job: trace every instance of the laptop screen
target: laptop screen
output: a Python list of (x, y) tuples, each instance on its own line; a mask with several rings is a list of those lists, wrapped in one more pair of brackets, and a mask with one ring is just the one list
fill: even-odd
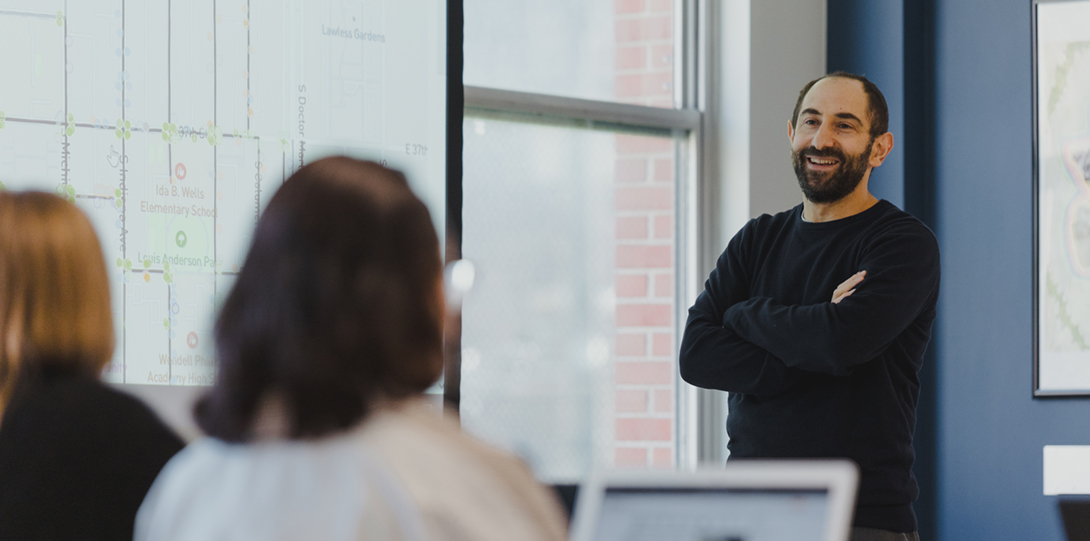
[(605, 541), (679, 540), (678, 541), (819, 541), (824, 539), (830, 514), (828, 491), (820, 489), (786, 489), (764, 490), (716, 488), (612, 487), (606, 489), (602, 500), (594, 539)]

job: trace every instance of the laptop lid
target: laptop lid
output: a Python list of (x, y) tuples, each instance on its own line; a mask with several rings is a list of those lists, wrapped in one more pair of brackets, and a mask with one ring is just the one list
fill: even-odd
[(856, 497), (859, 475), (854, 462), (838, 460), (802, 461), (790, 460), (731, 461), (723, 468), (692, 471), (605, 471), (596, 473), (581, 487), (576, 504), (571, 535), (571, 541), (636, 541), (640, 540), (705, 541), (846, 541), (849, 535)]

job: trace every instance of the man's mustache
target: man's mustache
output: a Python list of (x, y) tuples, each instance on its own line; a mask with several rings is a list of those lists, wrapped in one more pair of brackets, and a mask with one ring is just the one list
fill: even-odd
[(846, 162), (846, 158), (842, 151), (835, 149), (819, 149), (812, 147), (805, 148), (799, 153), (801, 157), (806, 157), (808, 156), (822, 158), (834, 158), (838, 159), (842, 162)]

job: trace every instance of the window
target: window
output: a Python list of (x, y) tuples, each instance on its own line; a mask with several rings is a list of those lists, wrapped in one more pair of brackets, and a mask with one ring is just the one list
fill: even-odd
[(468, 85), (606, 101), (616, 101), (670, 108), (674, 107), (675, 0), (555, 0), (548, 2), (489, 0), (465, 0), (465, 60), (464, 81)]
[(698, 130), (701, 118), (684, 93), (692, 74), (683, 69), (686, 31), (692, 17), (685, 0), (565, 0), (547, 3), (505, 0), (465, 0), (465, 85), (462, 256), (476, 264), (477, 280), (463, 307), (460, 395), (460, 417), (466, 430), (523, 456), (543, 481), (577, 482), (595, 465), (641, 468), (675, 467), (688, 444), (678, 406), (677, 347), (685, 306), (678, 306), (678, 277), (689, 269)]

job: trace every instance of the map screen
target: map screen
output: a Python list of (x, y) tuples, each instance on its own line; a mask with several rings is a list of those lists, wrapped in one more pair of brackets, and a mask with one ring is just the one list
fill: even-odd
[(1038, 263), (1039, 386), (1042, 391), (1090, 390), (1090, 25), (1090, 4), (1083, 2), (1042, 2), (1037, 5), (1037, 55), (1038, 189)]
[(103, 376), (109, 383), (208, 385), (215, 381), (214, 317), (243, 264), (255, 222), (274, 192), (298, 168), (323, 156), (338, 154), (377, 161), (403, 171), (429, 208), (442, 238), (445, 217), (446, 65), (446, 0), (185, 0), (58, 0), (0, 0), (0, 189), (53, 191), (79, 206), (94, 222), (111, 275), (112, 303), (116, 328), (116, 351)]

